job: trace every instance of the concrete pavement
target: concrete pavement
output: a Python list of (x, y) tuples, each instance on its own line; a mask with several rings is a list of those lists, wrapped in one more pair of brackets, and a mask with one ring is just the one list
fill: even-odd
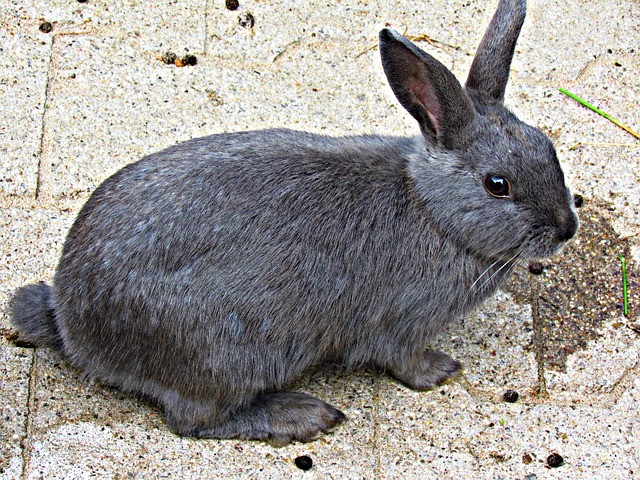
[[(45, 350), (26, 349), (13, 343), (6, 305), (13, 290), (24, 283), (51, 279), (68, 227), (92, 190), (113, 172), (144, 155), (189, 138), (219, 132), (284, 126), (335, 135), (366, 133), (414, 134), (418, 129), (387, 88), (375, 46), (378, 30), (388, 24), (410, 35), (425, 34), (441, 43), (419, 45), (443, 61), (463, 80), (496, 2), (458, 0), (398, 1), (241, 1), (238, 11), (230, 11), (221, 0), (76, 1), (42, 0), (29, 5), (0, 0), (0, 212), (2, 253), (0, 263), (0, 479), (117, 478), (520, 479), (640, 479), (640, 330), (636, 316), (640, 220), (640, 141), (559, 93), (558, 86), (574, 92), (639, 132), (640, 128), (640, 4), (635, 0), (529, 1), (528, 17), (519, 41), (506, 103), (524, 120), (542, 129), (553, 138), (573, 191), (584, 196), (581, 236), (562, 258), (549, 263), (540, 277), (521, 271), (514, 282), (471, 316), (450, 326), (439, 338), (438, 346), (465, 364), (464, 376), (429, 392), (413, 392), (387, 376), (365, 371), (345, 375), (335, 369), (311, 375), (296, 386), (338, 406), (350, 419), (334, 433), (311, 443), (277, 448), (254, 442), (184, 439), (169, 433), (159, 410), (119, 392), (90, 382)], [(619, 253), (628, 257), (631, 315), (623, 316)], [(165, 52), (196, 55), (197, 65), (180, 67), (162, 62)], [(295, 467), (294, 458), (309, 454), (315, 465), (307, 473)], [(546, 461), (553, 452), (563, 456), (563, 465), (553, 469)], [(515, 404), (502, 399), (507, 388), (520, 394)]]

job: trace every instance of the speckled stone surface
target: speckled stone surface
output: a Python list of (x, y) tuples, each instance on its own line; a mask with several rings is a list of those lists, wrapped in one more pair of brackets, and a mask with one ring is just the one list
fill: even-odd
[[(184, 439), (170, 433), (158, 409), (112, 389), (93, 384), (48, 351), (27, 349), (13, 342), (7, 308), (12, 290), (25, 283), (51, 279), (68, 228), (90, 193), (109, 175), (144, 155), (189, 138), (219, 132), (283, 126), (334, 135), (366, 133), (415, 134), (417, 128), (387, 87), (375, 47), (378, 30), (387, 24), (409, 35), (426, 34), (440, 44), (418, 43), (463, 79), (496, 2), (456, 0), (398, 1), (241, 1), (238, 11), (226, 10), (223, 0), (123, 2), (59, 0), (24, 2), (0, 0), (0, 315), (0, 479), (136, 478), (317, 479), (628, 479), (640, 476), (640, 329), (635, 311), (622, 316), (617, 285), (604, 319), (583, 347), (567, 351), (562, 365), (549, 364), (533, 306), (509, 292), (499, 292), (478, 311), (449, 326), (433, 343), (464, 363), (464, 374), (429, 392), (413, 392), (384, 374), (366, 371), (344, 374), (338, 367), (302, 378), (295, 387), (327, 400), (345, 412), (349, 420), (334, 432), (313, 442), (278, 448), (255, 442)], [(559, 93), (558, 86), (574, 92), (639, 132), (640, 6), (636, 0), (529, 1), (527, 18), (514, 59), (506, 102), (522, 119), (544, 130), (554, 141), (573, 190), (600, 209), (629, 250), (630, 294), (637, 303), (637, 266), (640, 261), (640, 141)], [(197, 65), (182, 67), (161, 62), (166, 51), (197, 56)], [(313, 458), (313, 468), (305, 473), (293, 463), (300, 454)], [(549, 454), (560, 453), (565, 463), (554, 469), (546, 464)], [(254, 28), (241, 27), (237, 17), (252, 14)], [(507, 388), (520, 394), (515, 404), (502, 399)], [(44, 20), (54, 27), (48, 34), (38, 30)], [(610, 268), (619, 271), (620, 263), (612, 256)]]

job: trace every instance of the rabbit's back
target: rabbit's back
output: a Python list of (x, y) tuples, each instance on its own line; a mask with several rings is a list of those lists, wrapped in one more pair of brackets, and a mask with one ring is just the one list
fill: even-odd
[[(85, 370), (103, 380), (137, 389), (144, 378), (153, 392), (155, 383), (208, 396), (229, 395), (227, 388), (266, 390), (282, 384), (315, 363), (330, 359), (359, 363), (390, 355), (385, 336), (407, 335), (409, 342), (432, 331), (424, 325), (426, 318), (437, 331), (438, 316), (451, 316), (460, 281), (434, 288), (440, 268), (429, 269), (430, 261), (449, 256), (454, 263), (459, 255), (448, 245), (437, 241), (406, 174), (406, 157), (416, 150), (421, 140), (372, 137), (333, 138), (288, 131), (267, 131), (205, 137), (166, 150), (124, 168), (98, 188), (79, 215), (67, 240), (53, 286), (53, 302), (67, 355)], [(476, 271), (463, 261), (450, 271), (471, 277)], [(400, 331), (384, 330), (404, 315), (407, 326)], [(449, 297), (446, 311), (440, 312), (443, 294)], [(412, 328), (413, 317), (422, 323)], [(367, 331), (381, 332), (373, 337)]]

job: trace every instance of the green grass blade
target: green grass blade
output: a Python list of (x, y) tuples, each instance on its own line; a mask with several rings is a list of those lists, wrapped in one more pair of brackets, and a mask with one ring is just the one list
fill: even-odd
[(623, 284), (623, 314), (628, 317), (628, 299), (627, 282), (627, 278), (626, 263), (625, 259), (622, 255), (618, 255), (618, 259), (621, 261), (621, 265)]
[(587, 108), (602, 116), (613, 123), (617, 126), (623, 129), (632, 135), (639, 139), (640, 139), (640, 134), (628, 127), (601, 110), (575, 95), (562, 88), (558, 88), (560, 92), (576, 101)]

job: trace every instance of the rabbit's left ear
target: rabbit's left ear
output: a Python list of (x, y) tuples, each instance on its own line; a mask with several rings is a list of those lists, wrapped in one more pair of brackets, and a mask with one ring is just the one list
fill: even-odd
[(451, 149), (459, 145), (461, 141), (461, 134), (465, 127), (472, 122), (475, 116), (475, 111), (469, 98), (461, 85), (452, 73), (436, 59), (414, 45), (396, 31), (384, 28), (379, 35), (380, 51), (382, 63), (388, 81), (396, 97), (403, 106), (418, 122), (426, 139), (432, 143)]
[(501, 0), (477, 50), (465, 85), (468, 90), (472, 90), (480, 94), (483, 99), (491, 101), (503, 101), (511, 63), (514, 53), (517, 40), (524, 22), (526, 11), (526, 0)]

